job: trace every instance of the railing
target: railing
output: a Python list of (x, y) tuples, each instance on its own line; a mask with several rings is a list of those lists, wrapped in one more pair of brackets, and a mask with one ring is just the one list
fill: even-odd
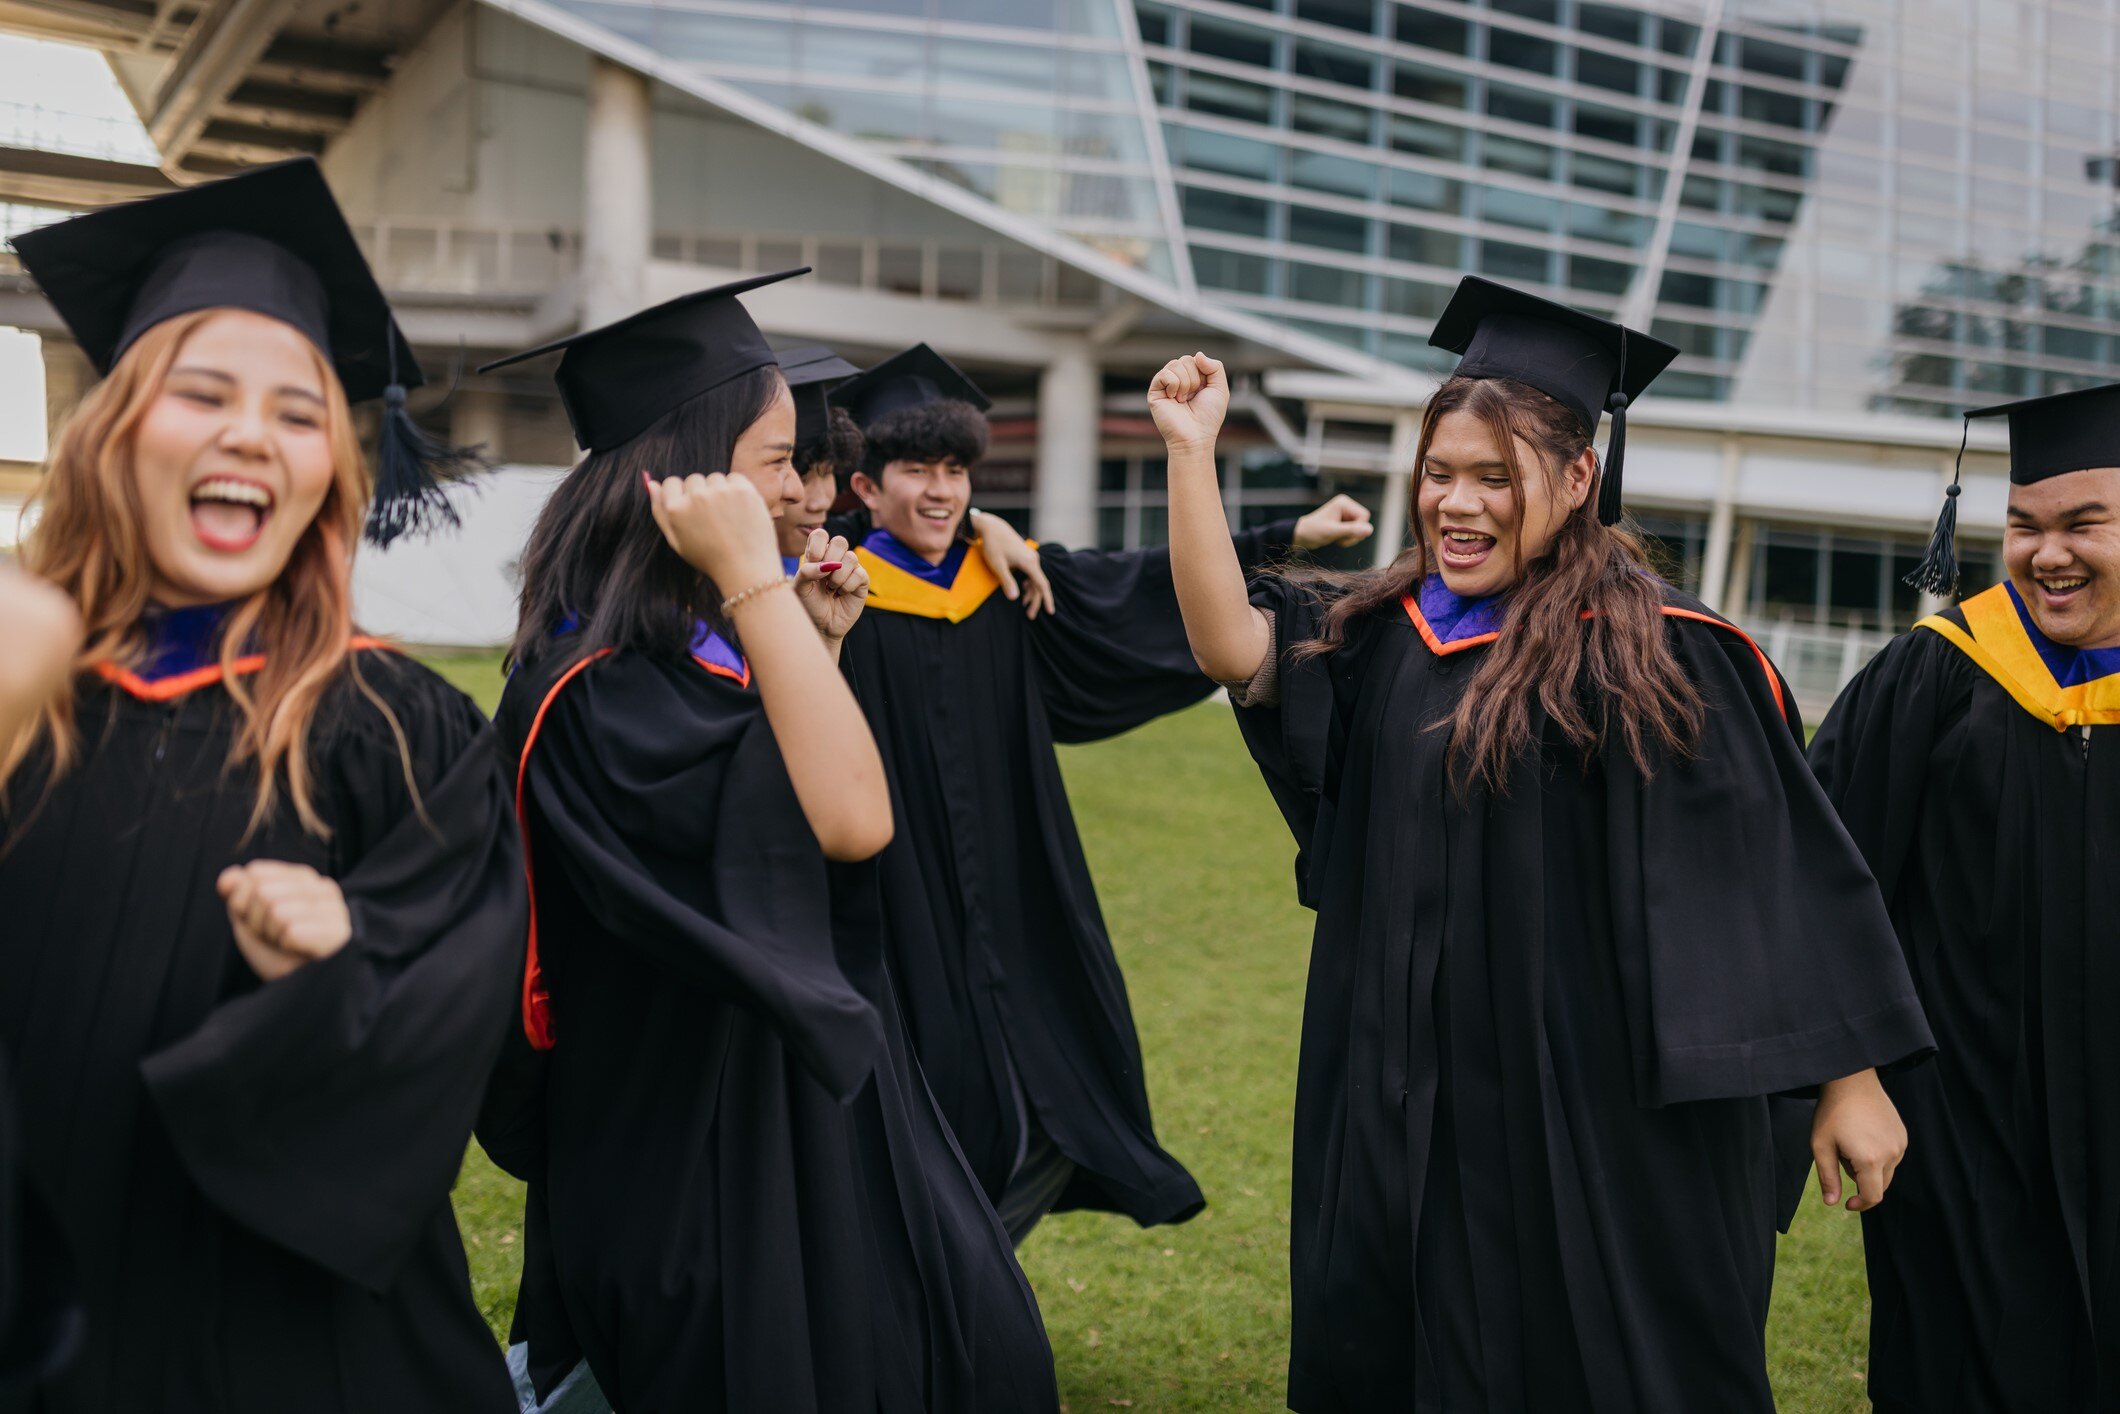
[(1897, 635), (1885, 630), (1799, 623), (1786, 619), (1771, 622), (1747, 621), (1743, 624), (1786, 677), (1808, 719), (1814, 721), (1862, 667)]
[[(1044, 254), (1008, 245), (758, 233), (737, 235), (657, 235), (651, 248), (655, 259), (757, 273), (808, 265), (821, 284), (932, 300), (995, 305), (1052, 307), (1092, 305), (1099, 297), (1102, 282)], [(356, 234), (386, 289), (461, 294), (541, 294), (576, 271), (580, 262), (579, 232), (564, 229), (395, 219), (356, 226)]]
[(0, 146), (73, 155), (154, 166), (161, 160), (151, 140), (137, 119), (93, 116), (14, 101), (0, 100)]

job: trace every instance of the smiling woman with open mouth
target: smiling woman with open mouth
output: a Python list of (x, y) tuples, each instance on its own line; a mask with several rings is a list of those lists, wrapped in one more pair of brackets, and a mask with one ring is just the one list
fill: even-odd
[[(1230, 684), (1246, 739), (1297, 838), (1300, 896), (1317, 914), (1296, 1095), (1289, 1404), (1301, 1414), (1628, 1410), (1628, 1414), (1772, 1414), (1763, 1340), (1776, 1236), (1813, 1161), (1829, 1204), (1853, 1172), (1856, 1210), (1882, 1201), (1907, 1138), (1872, 1068), (1926, 1052), (1930, 1040), (1881, 901), (1808, 771), (1784, 680), (1742, 633), (1655, 576), (1620, 518), (1624, 412), (1678, 352), (1671, 345), (1546, 300), (1468, 276), (1431, 340), (1463, 358), (1426, 407), (1411, 472), (1417, 492), (1414, 546), (1389, 566), (1347, 576), (1297, 570), (1245, 580), (1227, 530), (1212, 453), (1230, 391), (1222, 365), (1200, 353), (1167, 363), (1148, 396), (1170, 457), (1172, 564), (1189, 640), (1203, 670)], [(1606, 460), (1592, 446), (1605, 413), (1614, 423)], [(1815, 1120), (1791, 1096), (1816, 1093)]]
[[(35, 498), (43, 513), (23, 544), (24, 563), (71, 599), (87, 635), (66, 682), (0, 742), (0, 1055), (13, 1087), (20, 1170), (71, 1265), (86, 1341), (63, 1369), (40, 1371), (28, 1400), (42, 1414), (178, 1408), (232, 1414), (504, 1414), (515, 1407), (505, 1368), (474, 1302), (448, 1196), (502, 1032), (525, 901), (505, 782), (482, 715), (439, 677), (354, 631), (349, 581), (363, 522), (383, 541), (445, 509), (403, 415), (403, 390), (419, 378), (404, 340), (316, 166), (306, 160), (63, 222), (17, 239), (23, 261), (105, 376), (58, 437)], [(349, 403), (386, 397), (382, 490), (373, 504)]]

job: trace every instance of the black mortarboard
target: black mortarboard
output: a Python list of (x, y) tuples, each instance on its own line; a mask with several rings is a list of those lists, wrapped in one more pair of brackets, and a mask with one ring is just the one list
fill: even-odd
[(2013, 484), (2028, 485), (2067, 472), (2097, 468), (2120, 467), (2120, 384), (2109, 384), (1971, 410), (1964, 415), (1968, 418), (2007, 417), (2010, 458), (2009, 479)]
[(387, 402), (368, 537), (383, 545), (405, 531), (457, 519), (436, 478), (477, 458), (431, 441), (412, 422), (404, 406), (406, 391), (423, 383), (416, 359), (315, 160), (305, 156), (190, 188), (96, 211), (16, 236), (13, 248), (99, 372), (106, 375), (145, 330), (179, 315), (215, 308), (239, 308), (280, 320), (308, 337), (330, 360), (351, 403), (382, 396)]
[(1615, 524), (1620, 516), (1626, 409), (1677, 356), (1676, 346), (1605, 319), (1475, 276), (1464, 277), (1430, 336), (1429, 344), (1462, 355), (1454, 373), (1470, 377), (1511, 379), (1546, 393), (1574, 413), (1588, 434), (1594, 437), (1602, 413), (1612, 412), (1613, 427), (1602, 476), (1598, 510), (1602, 524)]
[(835, 388), (830, 401), (846, 409), (864, 431), (883, 418), (900, 411), (942, 400), (964, 401), (984, 413), (992, 402), (960, 369), (923, 342), (898, 353)]
[(779, 351), (778, 360), (795, 402), (797, 415), (796, 444), (802, 447), (825, 435), (829, 428), (829, 390), (834, 384), (860, 373), (859, 368), (823, 345), (804, 345)]
[[(1972, 418), (2007, 417), (2010, 459), (2009, 478), (2013, 484), (2028, 485), (2072, 471), (2120, 466), (2120, 384), (2109, 384), (1969, 410), (1963, 414), (1967, 434)], [(1946, 489), (1946, 501), (1925, 557), (1905, 582), (1939, 597), (1948, 597), (1956, 588), (1955, 530), (1956, 510), (1966, 438), (1963, 434), (1951, 484)]]
[(608, 451), (631, 440), (669, 412), (719, 386), (778, 361), (762, 332), (735, 296), (809, 272), (805, 267), (744, 279), (677, 298), (610, 323), (484, 364), (478, 371), (484, 373), (558, 350), (565, 351), (553, 375), (577, 442), (590, 451)]

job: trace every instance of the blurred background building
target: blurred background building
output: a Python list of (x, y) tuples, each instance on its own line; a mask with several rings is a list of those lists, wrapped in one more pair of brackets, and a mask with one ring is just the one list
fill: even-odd
[[(1684, 354), (1630, 418), (1629, 499), (1677, 578), (1760, 633), (1813, 708), (1923, 606), (1899, 579), (1919, 555), (1959, 442), (1958, 409), (2120, 377), (2119, 0), (1479, 0), (653, 0), (0, 0), (0, 30), (99, 48), (131, 111), (80, 127), (0, 102), (1, 227), (302, 152), (322, 159), (433, 374), (742, 273), (811, 264), (816, 274), (748, 301), (775, 337), (828, 340), (861, 362), (923, 337), (963, 364), (997, 395), (995, 452), (979, 474), (977, 500), (1063, 542), (1133, 545), (1164, 535), (1163, 462), (1140, 393), (1164, 358), (1199, 347), (1226, 356), (1241, 380), (1224, 481), (1233, 518), (1264, 519), (1346, 488), (1401, 525), (1418, 408), (1448, 363), (1424, 342), (1457, 277), (1476, 271), (1651, 328)], [(511, 468), (469, 506), (463, 540), (369, 559), (363, 609), (375, 625), (429, 641), (486, 641), (505, 635), (514, 547), (572, 446), (542, 368), (461, 382), (428, 416), (499, 453)], [(2004, 495), (1999, 440), (1975, 429), (1960, 522), (1971, 585), (1994, 577)], [(54, 416), (80, 394), (87, 372), (24, 277), (0, 257), (0, 322), (37, 331)], [(0, 468), (0, 499), (27, 481)]]

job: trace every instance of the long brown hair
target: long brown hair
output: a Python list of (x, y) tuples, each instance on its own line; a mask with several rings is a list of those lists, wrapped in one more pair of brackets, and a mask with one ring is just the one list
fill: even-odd
[[(1652, 776), (1658, 759), (1688, 758), (1697, 747), (1706, 708), (1700, 690), (1685, 674), (1666, 640), (1661, 597), (1639, 538), (1623, 528), (1599, 523), (1595, 485), (1537, 557), (1519, 566), (1520, 580), (1508, 596), (1500, 631), (1447, 719), (1452, 780), (1462, 794), (1476, 783), (1503, 794), (1513, 762), (1535, 745), (1534, 702), (1586, 760), (1616, 734), (1640, 773)], [(1520, 524), (1525, 503), (1518, 439), (1537, 451), (1555, 495), (1563, 489), (1566, 470), (1591, 447), (1591, 438), (1573, 414), (1548, 395), (1515, 381), (1453, 376), (1426, 405), (1412, 469), (1416, 489), (1437, 424), (1449, 413), (1464, 412), (1481, 420), (1501, 447)], [(1296, 646), (1298, 657), (1330, 653), (1342, 645), (1355, 618), (1395, 606), (1418, 588), (1435, 561), (1416, 510), (1414, 544), (1389, 567), (1350, 574), (1307, 572), (1295, 576), (1329, 594), (1318, 638)]]
[[(322, 505), (275, 581), (233, 608), (218, 646), (225, 687), (243, 718), (231, 748), (230, 766), (255, 761), (259, 780), (251, 828), (271, 818), (281, 771), (302, 826), (321, 838), (330, 830), (316, 809), (306, 742), (319, 704), (348, 658), (352, 631), (351, 558), (369, 493), (368, 473), (343, 387), (321, 352), (311, 349), (324, 393), (324, 423), (332, 454), (333, 478)], [(139, 624), (148, 607), (153, 576), (133, 467), (134, 443), (140, 421), (158, 396), (180, 346), (219, 310), (174, 316), (142, 333), (100, 385), (90, 392), (58, 435), (30, 503), (42, 511), (22, 545), (22, 564), (72, 596), (87, 630), (76, 673), (91, 671), (99, 661), (135, 666), (147, 652)], [(70, 688), (14, 739), (0, 742), (0, 781), (45, 737), (50, 741), (54, 779), (72, 764), (78, 750)], [(267, 647), (264, 665), (248, 677), (236, 672), (237, 661), (253, 644)]]

